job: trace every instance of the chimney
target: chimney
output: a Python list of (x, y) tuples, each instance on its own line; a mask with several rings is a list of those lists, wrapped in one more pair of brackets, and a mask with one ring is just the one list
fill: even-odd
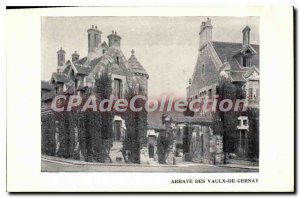
[(247, 26), (243, 29), (242, 34), (243, 32), (243, 46), (248, 46), (250, 43), (250, 32), (251, 30), (249, 26)]
[(200, 27), (199, 38), (199, 51), (206, 43), (207, 45), (207, 43), (212, 41), (212, 29), (213, 27), (211, 23), (211, 19), (209, 18), (207, 18), (206, 22), (202, 22)]
[(74, 53), (72, 55), (72, 61), (73, 63), (78, 60), (79, 60), (80, 55), (76, 52), (78, 51), (74, 51)]
[(65, 52), (62, 48), (61, 46), (60, 50), (57, 51), (57, 61), (58, 65), (57, 66), (57, 70), (58, 72), (62, 72), (62, 69), (65, 63)]
[(94, 52), (100, 47), (101, 43), (101, 36), (102, 32), (99, 30), (98, 30), (97, 26), (92, 25), (92, 27), (87, 30), (88, 34), (88, 52), (91, 53), (89, 52)]
[(115, 47), (120, 48), (121, 37), (118, 35), (116, 31), (111, 31), (113, 32), (109, 35), (108, 35), (107, 39), (108, 37), (108, 43), (109, 47)]

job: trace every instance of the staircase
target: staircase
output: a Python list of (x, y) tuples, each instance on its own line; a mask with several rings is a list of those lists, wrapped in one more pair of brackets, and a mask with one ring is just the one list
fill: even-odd
[(149, 161), (149, 165), (154, 165), (152, 166), (159, 165), (158, 161), (156, 160), (153, 159), (155, 158), (149, 158), (148, 163)]

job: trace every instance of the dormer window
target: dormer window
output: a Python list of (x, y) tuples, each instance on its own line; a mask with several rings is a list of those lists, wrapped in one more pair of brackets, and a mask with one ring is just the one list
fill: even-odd
[(242, 58), (242, 66), (245, 67), (249, 67), (250, 65), (250, 57), (245, 56), (243, 57)]

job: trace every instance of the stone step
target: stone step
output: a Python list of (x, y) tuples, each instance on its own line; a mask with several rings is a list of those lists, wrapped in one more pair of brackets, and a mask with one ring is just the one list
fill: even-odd
[(153, 159), (154, 158), (149, 158), (148, 163), (149, 161), (149, 165), (159, 165), (159, 162), (158, 161)]

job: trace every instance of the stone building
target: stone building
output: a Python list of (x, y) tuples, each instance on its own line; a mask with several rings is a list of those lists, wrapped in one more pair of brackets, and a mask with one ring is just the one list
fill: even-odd
[[(134, 50), (131, 51), (131, 55), (128, 60), (124, 55), (121, 49), (121, 42), (122, 38), (115, 30), (107, 36), (107, 43), (102, 37), (102, 33), (97, 26), (92, 25), (87, 31), (88, 49), (87, 55), (81, 58), (77, 51), (73, 53), (69, 61), (65, 56), (66, 52), (61, 48), (57, 51), (57, 71), (53, 72), (50, 81), (41, 81), (42, 122), (43, 120), (43, 115), (53, 112), (50, 108), (52, 100), (58, 94), (84, 94), (88, 89), (92, 89), (95, 85), (95, 80), (101, 77), (102, 73), (107, 73), (110, 77), (112, 81), (112, 93), (115, 97), (123, 99), (130, 90), (135, 94), (142, 94), (147, 96), (147, 83), (149, 76), (146, 71), (137, 58)], [(122, 154), (119, 152), (122, 147), (122, 141), (126, 135), (126, 124), (124, 118), (117, 114), (113, 119), (113, 147), (111, 148), (110, 155), (113, 161), (122, 158)], [(147, 132), (140, 132), (145, 134)]]
[[(187, 97), (189, 101), (196, 99), (204, 100), (207, 99), (213, 99), (219, 95), (219, 86), (220, 78), (226, 78), (234, 85), (245, 91), (247, 110), (253, 110), (259, 113), (259, 45), (251, 44), (250, 34), (251, 30), (247, 25), (242, 31), (241, 35), (243, 42), (241, 43), (213, 41), (213, 27), (211, 19), (207, 18), (200, 26), (199, 39), (199, 49), (198, 56), (193, 75), (189, 82), (187, 89)], [(222, 153), (222, 137), (217, 136), (212, 138), (216, 131), (213, 131), (209, 125), (200, 123), (192, 129), (192, 139), (195, 140), (190, 142), (190, 151), (196, 154), (189, 153), (191, 160), (195, 160), (206, 161), (210, 142), (216, 141), (216, 144), (220, 145), (217, 149), (219, 153)], [(255, 134), (255, 139), (249, 140), (249, 134), (258, 132), (249, 131), (249, 123), (247, 113), (238, 117), (238, 124), (235, 131), (232, 131), (235, 147), (233, 151), (236, 155), (243, 157), (247, 156), (249, 142), (258, 141), (258, 134)], [(195, 119), (203, 117), (207, 119), (212, 119), (212, 112), (198, 111), (190, 119)], [(230, 34), (230, 27), (227, 33)]]

